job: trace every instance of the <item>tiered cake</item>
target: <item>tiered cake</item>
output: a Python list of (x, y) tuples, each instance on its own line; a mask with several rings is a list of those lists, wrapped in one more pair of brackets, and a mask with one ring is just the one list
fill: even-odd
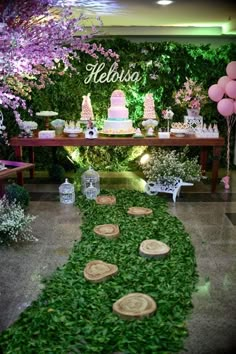
[(110, 101), (111, 103), (109, 108), (108, 109), (108, 118), (104, 123), (103, 133), (108, 134), (133, 134), (135, 131), (132, 124), (132, 120), (127, 119), (129, 118), (129, 112), (127, 107), (126, 106), (126, 101), (124, 92), (121, 90), (116, 90), (112, 92), (112, 93)]
[(144, 115), (143, 119), (148, 120), (153, 120), (157, 118), (155, 110), (154, 100), (153, 95), (152, 93), (148, 93), (147, 95), (146, 93), (144, 104)]
[(82, 121), (86, 121), (93, 120), (94, 118), (93, 110), (90, 97), (90, 93), (87, 94), (89, 95), (84, 95), (83, 97), (82, 108), (81, 115), (81, 119)]
[(157, 116), (155, 110), (154, 100), (153, 95), (152, 93), (148, 93), (145, 95), (144, 104), (144, 113), (142, 125), (144, 127), (147, 129), (147, 136), (153, 136), (154, 134), (154, 128), (158, 125)]

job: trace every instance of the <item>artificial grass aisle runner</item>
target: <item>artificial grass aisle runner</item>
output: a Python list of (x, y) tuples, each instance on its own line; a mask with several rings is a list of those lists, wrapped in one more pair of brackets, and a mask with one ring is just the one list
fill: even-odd
[[(82, 228), (82, 240), (76, 243), (67, 264), (55, 272), (50, 279), (46, 281), (46, 286), (38, 300), (20, 316), (19, 320), (1, 335), (0, 344), (4, 354), (52, 353), (61, 354), (75, 353), (90, 354), (94, 353), (109, 354), (115, 352), (156, 354), (178, 352), (183, 348), (183, 342), (187, 334), (185, 319), (191, 308), (191, 295), (195, 287), (197, 278), (194, 251), (189, 235), (185, 231), (181, 222), (168, 214), (166, 202), (158, 197), (151, 197), (140, 192), (124, 190), (112, 192), (116, 197), (116, 205), (97, 205), (95, 201), (89, 201), (80, 195), (77, 199), (78, 205), (84, 215)], [(151, 317), (140, 320), (124, 321), (112, 312), (112, 305), (123, 296), (133, 292), (145, 293), (152, 297), (157, 305), (157, 312)], [(98, 259), (117, 266), (120, 272), (105, 282), (99, 283), (91, 283), (84, 278), (83, 272), (87, 262)], [(164, 242), (170, 247), (171, 251), (167, 257), (159, 260), (144, 258), (139, 255), (139, 247), (141, 242), (146, 239), (154, 239)], [(95, 225), (106, 224), (119, 224), (120, 234), (119, 238), (112, 240), (97, 236), (93, 231)], [(127, 214), (127, 210), (134, 206), (138, 206), (152, 209), (154, 214), (143, 217), (135, 217)]]

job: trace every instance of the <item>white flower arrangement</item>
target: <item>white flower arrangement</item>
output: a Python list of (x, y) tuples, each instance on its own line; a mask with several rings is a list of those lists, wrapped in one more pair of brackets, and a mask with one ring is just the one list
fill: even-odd
[(0, 244), (2, 243), (9, 244), (13, 242), (24, 241), (37, 241), (37, 238), (33, 237), (31, 223), (36, 217), (31, 215), (25, 215), (24, 209), (22, 208), (20, 204), (15, 202), (15, 201), (10, 203), (4, 195), (0, 200)]
[(172, 177), (177, 177), (181, 178), (184, 182), (191, 181), (199, 181), (202, 175), (201, 171), (201, 167), (198, 163), (197, 158), (198, 157), (190, 159), (187, 156), (188, 148), (186, 146), (182, 152), (178, 152), (175, 150), (168, 150), (160, 148), (158, 149), (152, 149), (151, 151), (149, 160), (144, 164), (140, 164), (140, 166), (146, 179), (150, 181), (170, 179)]
[(172, 110), (171, 111), (171, 107), (168, 108), (162, 111), (162, 114), (164, 119), (169, 120), (173, 119), (174, 114)]
[(65, 120), (60, 119), (56, 119), (52, 121), (51, 121), (50, 125), (51, 123), (52, 127), (57, 128), (63, 128), (65, 125)]
[(25, 131), (27, 131), (25, 132), (29, 131), (37, 129), (38, 126), (37, 122), (33, 121), (22, 121), (22, 123), (20, 123), (20, 128)]

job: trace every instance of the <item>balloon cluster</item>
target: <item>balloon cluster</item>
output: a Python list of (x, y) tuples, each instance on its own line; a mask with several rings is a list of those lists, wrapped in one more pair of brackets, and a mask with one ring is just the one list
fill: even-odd
[(236, 61), (232, 61), (227, 65), (226, 70), (227, 76), (223, 76), (219, 79), (217, 84), (213, 84), (208, 90), (208, 95), (211, 100), (217, 103), (217, 109), (220, 114), (225, 117), (228, 117), (236, 113)]
[(225, 185), (225, 189), (230, 189), (230, 179), (229, 175), (230, 163), (230, 137), (231, 131), (233, 126), (236, 121), (236, 61), (232, 61), (227, 65), (226, 70), (227, 76), (223, 76), (219, 79), (217, 84), (212, 85), (208, 90), (208, 94), (211, 100), (217, 103), (217, 109), (220, 114), (226, 118), (227, 126), (227, 151), (226, 155), (227, 163), (227, 174), (222, 180)]

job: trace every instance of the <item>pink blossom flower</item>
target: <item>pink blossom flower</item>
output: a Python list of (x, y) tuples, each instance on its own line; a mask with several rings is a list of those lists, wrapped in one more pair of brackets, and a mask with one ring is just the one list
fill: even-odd
[[(97, 33), (102, 25), (101, 19), (97, 18), (95, 24), (91, 23), (89, 32), (88, 21), (90, 19), (82, 14), (77, 18), (71, 18), (71, 9), (66, 7), (61, 8), (60, 15), (54, 15), (52, 6), (56, 0), (3, 0), (0, 5), (1, 21), (3, 24), (0, 29), (0, 103), (3, 107), (15, 110), (19, 108), (26, 109), (26, 104), (24, 98), (30, 98), (29, 92), (31, 87), (35, 87), (42, 90), (45, 86), (46, 82), (52, 83), (48, 74), (57, 71), (60, 64), (67, 68), (76, 71), (72, 63), (69, 59), (71, 57), (79, 59), (78, 52), (82, 52), (96, 59), (99, 55), (103, 56), (110, 61), (112, 57), (115, 61), (119, 61), (119, 56), (110, 49), (106, 50), (101, 46), (91, 42), (91, 38)], [(59, 75), (62, 75), (63, 70), (59, 70)], [(15, 120), (18, 122), (18, 115)]]
[(200, 109), (203, 103), (205, 103), (207, 99), (207, 95), (206, 92), (201, 85), (197, 84), (197, 82), (187, 78), (187, 80), (183, 85), (183, 87), (176, 92), (174, 93), (175, 103), (180, 106), (186, 108), (196, 109)]

